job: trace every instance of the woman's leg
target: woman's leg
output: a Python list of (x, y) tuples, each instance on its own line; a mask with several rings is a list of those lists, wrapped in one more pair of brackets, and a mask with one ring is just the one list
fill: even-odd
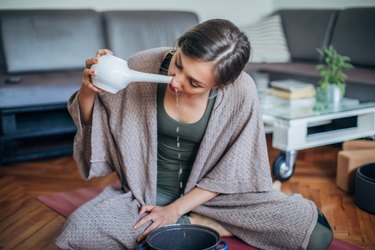
[(189, 214), (189, 217), (191, 224), (195, 224), (205, 226), (211, 228), (215, 230), (223, 237), (227, 237), (234, 236), (216, 221), (208, 217), (207, 217), (193, 212)]
[(329, 224), (327, 220), (321, 211), (318, 208), (318, 220), (316, 225), (310, 237), (309, 244), (308, 242), (307, 250), (315, 250), (328, 249), (333, 239), (333, 233)]
[(106, 188), (101, 194), (76, 210), (67, 220), (61, 233), (57, 238), (55, 242), (58, 247), (62, 249), (88, 249), (93, 250), (98, 249), (134, 249), (137, 244), (135, 239), (149, 224), (135, 231), (131, 229), (139, 219), (139, 203), (134, 199), (130, 193), (124, 193), (119, 190), (115, 190), (111, 188)]

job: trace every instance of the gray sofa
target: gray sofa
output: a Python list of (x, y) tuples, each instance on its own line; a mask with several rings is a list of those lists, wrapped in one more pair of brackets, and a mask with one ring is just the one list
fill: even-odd
[[(26, 160), (71, 153), (75, 127), (66, 110), (66, 101), (71, 94), (79, 88), (85, 59), (93, 56), (98, 48), (109, 48), (122, 58), (126, 58), (133, 53), (144, 49), (161, 46), (172, 46), (178, 36), (191, 26), (199, 22), (197, 15), (190, 12), (166, 11), (114, 11), (98, 12), (91, 10), (0, 10), (0, 163), (5, 164), (20, 160)], [(281, 17), (292, 60), (288, 63), (263, 63), (259, 64), (249, 63), (246, 68), (247, 72), (254, 75), (258, 72), (269, 73), (271, 80), (292, 78), (317, 82), (318, 76), (315, 66), (320, 60), (315, 48), (322, 48), (332, 43), (340, 52), (351, 57), (356, 69), (347, 73), (349, 77), (346, 95), (363, 100), (375, 100), (375, 51), (372, 47), (375, 42), (375, 34), (372, 27), (375, 22), (375, 8), (354, 8), (342, 10), (282, 10), (277, 12)]]
[(167, 11), (116, 11), (98, 12), (91, 10), (1, 10), (0, 15), (0, 165), (22, 160), (28, 160), (72, 153), (72, 140), (76, 129), (69, 116), (66, 109), (66, 103), (71, 94), (79, 88), (86, 58), (92, 57), (99, 48), (109, 48), (119, 57), (126, 58), (135, 52), (150, 48), (164, 46), (173, 46), (175, 39), (190, 27), (199, 22), (196, 14), (189, 12)]
[(317, 83), (319, 79), (319, 75), (315, 68), (317, 64), (322, 61), (315, 48), (323, 48), (331, 44), (341, 53), (350, 57), (356, 69), (346, 71), (348, 76), (346, 96), (359, 99), (362, 101), (375, 101), (375, 51), (374, 47), (375, 41), (375, 8), (349, 8), (344, 10), (328, 9), (324, 10), (322, 9), (316, 10), (312, 9), (282, 10), (273, 13), (280, 15), (287, 43), (291, 56), (291, 61), (287, 63), (251, 63), (247, 65), (246, 70), (248, 73), (255, 76), (257, 72), (268, 73), (271, 80), (294, 78), (295, 79)]

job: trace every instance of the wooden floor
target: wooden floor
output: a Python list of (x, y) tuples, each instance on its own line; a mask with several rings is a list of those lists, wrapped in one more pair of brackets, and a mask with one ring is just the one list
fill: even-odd
[[(53, 243), (53, 239), (57, 235), (65, 220), (64, 218), (51, 210), (35, 199), (36, 195), (46, 194), (95, 185), (105, 185), (111, 183), (115, 179), (114, 175), (104, 178), (86, 182), (81, 179), (72, 158), (68, 156), (67, 157), (15, 164), (7, 167), (0, 167), (0, 249), (56, 249)], [(340, 147), (335, 145), (300, 151), (298, 155), (296, 171), (294, 175), (289, 181), (282, 184), (282, 191), (288, 194), (299, 193), (309, 199), (313, 200), (326, 216), (333, 228), (335, 238), (350, 242), (365, 249), (375, 249), (375, 216), (365, 212), (357, 207), (353, 202), (353, 198), (337, 188), (335, 184), (335, 176), (336, 158)], [(276, 157), (278, 151), (269, 149), (270, 161)]]

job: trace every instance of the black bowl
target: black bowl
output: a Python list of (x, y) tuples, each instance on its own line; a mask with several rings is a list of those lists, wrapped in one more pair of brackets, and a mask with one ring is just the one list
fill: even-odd
[(143, 249), (168, 250), (200, 250), (217, 249), (216, 246), (219, 245), (224, 245), (220, 249), (224, 250), (228, 249), (227, 244), (224, 242), (220, 241), (220, 236), (218, 232), (210, 228), (198, 225), (182, 225), (176, 224), (162, 227), (157, 229), (152, 232), (147, 236), (145, 244), (140, 246), (139, 250)]
[(355, 183), (355, 202), (359, 207), (368, 212), (375, 214), (375, 163), (371, 163), (363, 166), (357, 169)]

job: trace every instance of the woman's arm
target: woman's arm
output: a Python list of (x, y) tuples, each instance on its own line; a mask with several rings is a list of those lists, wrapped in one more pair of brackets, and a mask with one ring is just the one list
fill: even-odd
[(137, 241), (142, 241), (146, 237), (148, 233), (157, 228), (164, 225), (173, 224), (183, 215), (189, 212), (198, 206), (216, 197), (219, 193), (207, 191), (196, 187), (188, 193), (175, 201), (168, 205), (163, 207), (157, 206), (142, 206), (140, 211), (140, 215), (146, 212), (149, 212), (149, 214), (143, 217), (140, 221), (135, 224), (134, 229), (137, 229), (147, 222), (150, 221), (153, 223), (137, 238)]
[(82, 82), (80, 90), (78, 96), (81, 119), (85, 125), (90, 125), (92, 121), (92, 117), (93, 107), (96, 95), (96, 93), (102, 91), (95, 87), (92, 83), (91, 77), (96, 73), (90, 69), (92, 65), (98, 63), (99, 59), (98, 58), (103, 55), (108, 54), (113, 54), (110, 50), (105, 49), (101, 49), (97, 51), (95, 58), (91, 58), (86, 61), (86, 69), (83, 71)]
[(184, 196), (183, 196), (179, 199), (178, 199), (169, 205), (170, 206), (174, 207), (179, 217), (189, 212), (199, 205), (201, 205), (219, 195), (219, 193), (207, 191), (196, 187)]

